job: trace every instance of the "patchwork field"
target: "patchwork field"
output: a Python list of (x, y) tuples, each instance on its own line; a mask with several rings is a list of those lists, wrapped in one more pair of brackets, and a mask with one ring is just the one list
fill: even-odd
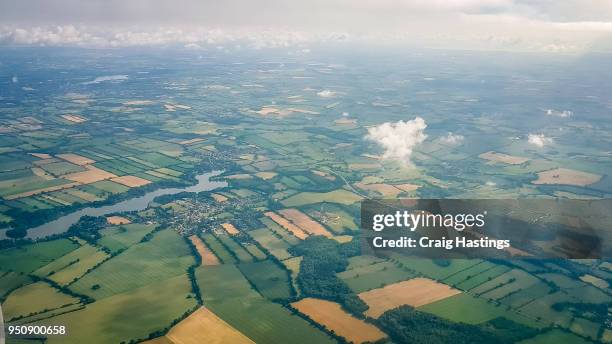
[(278, 211), (283, 217), (292, 222), (304, 231), (312, 235), (322, 235), (327, 237), (331, 237), (332, 235), (327, 229), (317, 222), (313, 220), (305, 214), (300, 211), (296, 209), (285, 209)]
[(480, 158), (488, 160), (494, 162), (499, 162), (512, 165), (519, 165), (525, 163), (530, 159), (524, 157), (514, 156), (502, 153), (492, 151), (488, 151), (490, 152), (483, 153), (479, 155)]
[(91, 159), (75, 154), (71, 153), (70, 153), (67, 153), (63, 154), (58, 154), (57, 157), (61, 159), (65, 160), (71, 163), (82, 166), (83, 165), (87, 165), (95, 163), (95, 161)]
[(85, 274), (90, 269), (108, 257), (108, 254), (88, 244), (84, 244), (83, 246), (61, 257), (33, 272), (33, 274), (41, 277), (45, 277), (61, 285), (65, 285), (75, 280)]
[(381, 288), (387, 285), (406, 280), (416, 276), (413, 272), (406, 268), (399, 267), (394, 263), (386, 261), (360, 266), (356, 266), (343, 272), (336, 274), (356, 293), (361, 293), (372, 289)]
[(446, 285), (424, 278), (415, 278), (410, 280), (396, 283), (391, 285), (361, 293), (358, 295), (370, 308), (364, 313), (370, 317), (377, 318), (386, 311), (404, 305), (408, 305), (417, 307), (453, 296), (462, 292)]
[(151, 225), (141, 224), (128, 224), (124, 225), (107, 227), (101, 231), (102, 236), (97, 243), (107, 248), (112, 252), (116, 252), (120, 250), (125, 249), (141, 240), (146, 235), (155, 229), (156, 225), (150, 224)]
[(202, 262), (201, 265), (217, 265), (221, 263), (218, 258), (204, 244), (200, 238), (196, 235), (191, 235), (189, 238), (191, 242), (192, 242), (201, 258)]
[(201, 238), (205, 244), (223, 264), (232, 264), (237, 263), (235, 256), (218, 240), (216, 236), (210, 233), (202, 234)]
[(301, 318), (280, 305), (268, 301), (253, 289), (237, 267), (230, 265), (221, 265), (213, 267), (199, 267), (196, 271), (196, 277), (199, 285), (203, 286), (202, 291), (204, 302), (210, 310), (230, 325), (257, 343), (274, 342), (309, 343), (334, 343), (331, 338)]
[(310, 192), (303, 192), (289, 197), (281, 201), (282, 204), (287, 207), (296, 207), (314, 203), (327, 202), (349, 205), (359, 201), (363, 198), (356, 194), (346, 190), (341, 189), (324, 193)]
[(156, 233), (151, 240), (133, 245), (119, 255), (109, 260), (74, 283), (71, 288), (80, 293), (91, 296), (98, 300), (144, 286), (162, 280), (183, 274), (194, 261), (188, 246), (176, 232), (166, 229)]
[(287, 272), (278, 266), (277, 264), (270, 260), (265, 260), (265, 261), (241, 264), (237, 266), (244, 275), (255, 287), (259, 293), (270, 300), (287, 299), (291, 296), (291, 290), (288, 283), (290, 283)]
[(314, 321), (324, 326), (338, 335), (345, 338), (347, 341), (355, 343), (375, 342), (386, 337), (386, 335), (376, 327), (352, 316), (344, 311), (339, 304), (329, 301), (311, 298), (306, 298), (296, 302), (292, 303), (291, 306), (307, 316)]
[(283, 260), (292, 257), (287, 250), (290, 246), (288, 243), (274, 236), (270, 230), (266, 228), (254, 230), (248, 232), (249, 235), (263, 247), (279, 260)]
[(601, 176), (596, 174), (564, 168), (555, 169), (541, 172), (538, 173), (538, 179), (532, 182), (539, 185), (545, 184), (559, 184), (579, 186), (586, 186), (598, 182), (601, 178)]
[(128, 176), (123, 176), (110, 179), (112, 180), (112, 181), (126, 186), (131, 188), (143, 186), (152, 183), (149, 180), (134, 176)]
[(295, 236), (300, 239), (305, 239), (309, 235), (299, 227), (290, 222), (283, 217), (273, 212), (267, 212), (263, 214), (268, 217), (284, 228)]
[(174, 320), (196, 305), (194, 297), (189, 297), (191, 290), (191, 285), (186, 275), (182, 274), (173, 278), (162, 280), (156, 280), (142, 287), (108, 297), (87, 305), (84, 309), (43, 320), (37, 323), (46, 325), (65, 324), (70, 330), (70, 336), (53, 336), (49, 338), (48, 343), (118, 343), (123, 341), (127, 342), (133, 339), (146, 339), (150, 333), (164, 329)]
[(78, 172), (65, 175), (64, 178), (82, 184), (88, 184), (108, 179), (117, 177), (115, 174), (108, 172), (91, 165), (87, 165), (83, 167), (87, 170), (83, 172)]
[(501, 317), (535, 328), (541, 328), (546, 326), (546, 324), (539, 323), (531, 318), (509, 311), (507, 307), (497, 305), (481, 298), (477, 298), (465, 293), (461, 293), (417, 308), (421, 311), (428, 312), (452, 321), (473, 324), (479, 324), (496, 318)]

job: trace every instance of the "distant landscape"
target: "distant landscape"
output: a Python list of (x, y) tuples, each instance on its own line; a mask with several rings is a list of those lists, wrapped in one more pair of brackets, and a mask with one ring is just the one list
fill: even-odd
[[(612, 196), (611, 162), (612, 124), (610, 95), (612, 71), (605, 67), (610, 56), (586, 55), (580, 58), (523, 53), (425, 50), (400, 52), (326, 49), (308, 52), (283, 48), (229, 52), (219, 49), (158, 48), (114, 49), (3, 47), (0, 68), (0, 298), (6, 323), (33, 325), (67, 325), (68, 335), (29, 339), (8, 338), (8, 343), (194, 343), (194, 338), (210, 338), (213, 343), (577, 343), (612, 342), (612, 263), (604, 260), (551, 260), (423, 259), (397, 254), (374, 256), (360, 251), (360, 200), (394, 198), (472, 198), (489, 199), (544, 198), (599, 199)], [(103, 207), (142, 196), (163, 189), (171, 189), (137, 210), (120, 210), (101, 215), (87, 215), (43, 233), (40, 227), (88, 207)], [(398, 150), (389, 138), (397, 138), (406, 150)]]

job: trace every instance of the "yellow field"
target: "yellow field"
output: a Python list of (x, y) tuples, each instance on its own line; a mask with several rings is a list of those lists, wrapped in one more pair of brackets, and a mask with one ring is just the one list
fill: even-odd
[(371, 342), (375, 342), (387, 336), (375, 326), (352, 316), (344, 311), (338, 303), (312, 298), (305, 298), (290, 305), (314, 321), (324, 326), (329, 330), (333, 331), (338, 335), (344, 337), (347, 341), (355, 343)]
[(150, 100), (134, 100), (130, 101), (127, 101), (123, 103), (123, 105), (130, 106), (149, 105), (155, 104), (154, 103), (154, 102)]
[(201, 239), (197, 235), (193, 235), (189, 237), (189, 238), (195, 247), (199, 254), (201, 258), (201, 265), (207, 266), (212, 265), (219, 265), (220, 262), (213, 252), (205, 246)]
[(512, 165), (516, 165), (521, 164), (529, 160), (528, 158), (508, 155), (503, 153), (493, 152), (495, 151), (488, 151), (490, 152), (483, 153), (479, 155), (480, 158), (494, 162), (499, 162)]
[(368, 317), (377, 318), (386, 311), (404, 305), (409, 305), (413, 307), (417, 307), (441, 300), (462, 292), (446, 285), (427, 278), (415, 278), (410, 280), (396, 283), (380, 288), (361, 293), (358, 296), (370, 307), (365, 313)]
[[(165, 337), (175, 344), (198, 344), (202, 343), (217, 344), (250, 344), (254, 342), (221, 319), (205, 307), (202, 307), (185, 319), (180, 322), (171, 329)], [(161, 343), (167, 343), (162, 340)]]
[(128, 176), (123, 176), (110, 179), (114, 182), (130, 187), (138, 187), (146, 185), (151, 183), (151, 181), (139, 177), (133, 176)]
[(579, 186), (586, 186), (597, 182), (601, 179), (600, 175), (564, 168), (555, 169), (541, 172), (538, 173), (538, 179), (532, 183), (535, 184), (559, 184)]
[(252, 177), (251, 175), (247, 174), (234, 174), (236, 175), (231, 175), (224, 177), (227, 179), (234, 179), (238, 180), (247, 179), (251, 179)]
[(49, 154), (43, 153), (28, 153), (31, 155), (38, 158), (43, 159), (49, 159), (53, 157)]
[(334, 123), (338, 125), (352, 125), (357, 123), (357, 121), (358, 120), (354, 119), (345, 118), (335, 119)]
[(132, 222), (128, 219), (124, 217), (120, 216), (109, 216), (111, 217), (107, 217), (107, 223), (111, 224), (112, 225), (119, 225), (128, 224)]
[(75, 154), (69, 153), (67, 154), (60, 154), (56, 155), (57, 157), (67, 161), (74, 164), (81, 166), (90, 164), (95, 163), (95, 161), (91, 159)]
[(270, 218), (277, 223), (300, 239), (305, 239), (309, 235), (305, 232), (300, 228), (290, 222), (286, 219), (273, 212), (267, 212), (263, 214)]
[(290, 208), (292, 209), (285, 209), (278, 211), (281, 215), (292, 222), (304, 231), (312, 235), (322, 235), (327, 237), (331, 237), (333, 235), (328, 231), (320, 224), (312, 219), (308, 216), (300, 211), (296, 209)]
[(215, 201), (216, 201), (220, 203), (227, 201), (229, 199), (225, 196), (220, 194), (212, 193), (211, 195)]
[(179, 142), (179, 144), (184, 145), (189, 145), (191, 144), (200, 142), (206, 140), (203, 138), (193, 138), (195, 139), (186, 140)]
[(220, 225), (222, 226), (222, 227), (228, 234), (233, 235), (239, 234), (239, 231), (233, 224), (229, 223), (224, 223)]
[(86, 165), (82, 167), (86, 167), (87, 171), (73, 173), (65, 175), (63, 178), (76, 182), (83, 184), (88, 184), (103, 180), (118, 177), (111, 173), (90, 165)]
[(403, 184), (393, 185), (397, 188), (405, 192), (409, 192), (416, 191), (420, 186), (418, 185), (407, 183)]
[(317, 170), (312, 170), (311, 172), (316, 175), (332, 181), (336, 179), (336, 177), (325, 172)]
[(377, 170), (381, 168), (381, 164), (371, 163), (353, 163), (348, 165), (349, 170)]
[(76, 123), (81, 123), (87, 121), (87, 119), (79, 115), (73, 114), (64, 114), (66, 115), (61, 115), (61, 117), (69, 121)]
[(273, 178), (278, 174), (274, 172), (259, 172), (255, 174), (258, 177), (264, 180), (268, 180)]
[(366, 184), (362, 182), (354, 184), (356, 187), (365, 191), (372, 191), (376, 192), (380, 194), (384, 197), (395, 198), (403, 191), (392, 185), (381, 183)]
[(37, 167), (32, 167), (31, 170), (33, 174), (46, 180), (51, 180), (56, 178), (41, 168)]
[(90, 202), (101, 200), (101, 198), (93, 194), (88, 193), (77, 189), (75, 188), (71, 188), (66, 190), (65, 191), (65, 192), (72, 195)]

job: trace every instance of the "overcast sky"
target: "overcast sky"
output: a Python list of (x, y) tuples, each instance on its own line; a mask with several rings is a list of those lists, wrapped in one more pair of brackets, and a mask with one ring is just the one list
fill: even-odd
[(605, 47), (612, 32), (612, 0), (332, 0), (28, 0), (0, 0), (0, 42), (7, 44), (66, 45), (134, 45), (179, 43), (184, 45), (221, 44), (247, 39), (260, 47), (270, 45), (308, 44), (320, 40), (369, 40), (377, 42), (429, 44), (437, 47), (536, 50), (555, 52), (581, 51)]

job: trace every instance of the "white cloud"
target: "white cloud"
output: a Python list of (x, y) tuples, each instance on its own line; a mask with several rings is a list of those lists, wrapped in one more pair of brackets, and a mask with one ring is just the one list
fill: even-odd
[(449, 133), (445, 136), (440, 138), (440, 142), (444, 144), (451, 145), (457, 145), (462, 143), (464, 139), (464, 135), (454, 134), (451, 132), (447, 132)]
[(96, 77), (94, 80), (82, 83), (85, 85), (96, 84), (109, 81), (112, 82), (122, 82), (128, 79), (128, 75), (107, 75), (109, 76), (104, 76)]
[(610, 36), (612, 29), (612, 2), (605, 0), (428, 0), (312, 0), (308, 1), (262, 0), (258, 1), (240, 0), (209, 1), (191, 0), (174, 0), (92, 1), (64, 0), (24, 0), (16, 2), (0, 0), (0, 23), (7, 26), (0, 28), (0, 43), (54, 46), (61, 45), (112, 47), (173, 44), (184, 46), (194, 44), (202, 46), (232, 43), (224, 46), (249, 46), (255, 49), (289, 47), (306, 54), (312, 47), (303, 45), (315, 42), (372, 42), (377, 44), (408, 43), (430, 48), (491, 49), (500, 50), (543, 51), (553, 53), (581, 52), (588, 49), (611, 50)]
[(412, 166), (411, 157), (414, 148), (425, 140), (427, 136), (424, 132), (427, 126), (426, 122), (420, 116), (405, 122), (401, 120), (395, 123), (387, 122), (374, 127), (368, 128), (368, 133), (365, 137), (365, 139), (375, 142), (384, 149), (383, 158), (396, 160), (407, 166)]
[(299, 31), (275, 28), (238, 29), (232, 28), (209, 28), (196, 26), (190, 27), (157, 27), (153, 28), (131, 27), (104, 28), (93, 26), (82, 26), (67, 25), (63, 26), (36, 27), (12, 26), (0, 27), (0, 45), (70, 46), (91, 47), (97, 48), (143, 46), (180, 45), (188, 49), (194, 49), (211, 47), (216, 49), (226, 43), (237, 49), (242, 47), (241, 43), (253, 49), (296, 47), (305, 53), (310, 51), (308, 45), (313, 43), (342, 42), (348, 39), (348, 34), (335, 32), (315, 32)]
[(553, 139), (545, 136), (544, 134), (529, 134), (528, 137), (528, 143), (536, 146), (541, 148), (547, 145), (553, 144)]
[(551, 109), (547, 109), (546, 111), (545, 109), (545, 114), (549, 116), (553, 116), (557, 117), (566, 118), (571, 117), (573, 114), (573, 112), (568, 110), (562, 110), (562, 111)]
[(332, 98), (336, 96), (337, 94), (336, 92), (329, 90), (324, 90), (319, 92), (318, 91), (317, 95), (323, 98)]
[(194, 43), (189, 43), (185, 45), (184, 44), (184, 48), (189, 49), (196, 49), (194, 50), (202, 49), (202, 46), (198, 45), (200, 44)]

